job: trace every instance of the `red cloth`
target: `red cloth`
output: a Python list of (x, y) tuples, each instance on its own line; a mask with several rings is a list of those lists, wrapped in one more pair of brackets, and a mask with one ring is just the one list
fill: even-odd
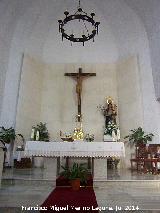
[[(49, 196), (41, 206), (42, 207), (47, 207), (47, 211), (39, 211), (42, 212), (50, 213), (57, 212), (61, 212), (66, 213), (64, 212), (73, 213), (98, 213), (99, 211), (94, 209), (99, 206), (98, 205), (96, 199), (96, 197), (94, 191), (92, 187), (81, 187), (79, 191), (73, 191), (71, 187), (56, 187), (51, 193)], [(65, 211), (65, 209), (57, 211), (55, 210), (60, 207), (63, 207), (67, 209)]]

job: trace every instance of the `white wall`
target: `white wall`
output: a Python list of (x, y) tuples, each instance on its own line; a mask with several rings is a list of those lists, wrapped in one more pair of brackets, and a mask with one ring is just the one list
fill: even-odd
[(38, 123), (39, 123), (41, 111), (41, 99), (43, 75), (44, 67), (43, 63), (38, 62), (34, 59), (28, 56), (25, 56), (24, 59), (23, 63), (23, 67), (21, 77), (21, 81), (19, 93), (17, 110), (16, 123), (16, 132), (21, 133), (24, 137), (26, 139), (30, 139), (31, 131), (32, 126)]
[(117, 103), (116, 65), (114, 64), (53, 64), (47, 65), (37, 60), (27, 56), (28, 57), (24, 57), (24, 62), (21, 80), (20, 90), (16, 123), (16, 131), (22, 133), (26, 139), (29, 139), (32, 125), (41, 122), (46, 122), (52, 140), (60, 140), (59, 134), (60, 130), (64, 132), (73, 133), (74, 128), (76, 127), (75, 117), (77, 113), (76, 81), (70, 77), (64, 76), (64, 72), (77, 72), (79, 67), (82, 67), (83, 72), (96, 72), (96, 77), (89, 77), (83, 81), (82, 98), (82, 104), (83, 126), (85, 133), (91, 133), (95, 135), (95, 140), (100, 141), (103, 139), (104, 118), (100, 111), (96, 109), (99, 104), (104, 104), (105, 100), (105, 97), (112, 96), (116, 103)]
[(76, 125), (75, 120), (75, 115), (77, 115), (77, 100), (75, 88), (76, 82), (72, 78), (63, 76), (65, 72), (77, 72), (79, 67), (79, 66), (83, 68), (83, 72), (95, 72), (97, 77), (89, 77), (83, 81), (82, 98), (82, 105), (83, 127), (85, 132), (91, 133), (95, 135), (95, 140), (102, 140), (103, 134), (104, 119), (100, 112), (97, 110), (97, 106), (104, 103), (105, 97), (111, 95), (117, 103), (116, 78), (116, 68), (114, 64), (54, 64), (48, 66), (45, 70), (43, 86), (43, 94), (41, 114), (41, 120), (46, 121), (52, 136), (52, 138), (59, 139), (59, 130), (62, 130), (64, 132), (72, 132)]
[(160, 100), (160, 71), (159, 73), (160, 62), (159, 58), (160, 52), (160, 45), (159, 41), (160, 33), (160, 29), (159, 25), (160, 19), (160, 1), (158, 0), (147, 0), (149, 1), (144, 0), (138, 1), (140, 0), (129, 1), (131, 0), (125, 0), (130, 7), (136, 12), (143, 22), (146, 30), (149, 42), (150, 52), (151, 61), (152, 65), (152, 74), (153, 72), (154, 85), (156, 94), (156, 98), (159, 98)]
[[(136, 57), (131, 57), (127, 59), (119, 62), (117, 68), (117, 83), (118, 97), (118, 101), (119, 109), (118, 107), (119, 116), (119, 120), (121, 133), (121, 137), (123, 138), (127, 135), (128, 135), (130, 130), (132, 129), (136, 129), (143, 126), (144, 119), (143, 118), (142, 92), (140, 81), (140, 76), (138, 64), (137, 59)], [(133, 153), (136, 151), (131, 149), (133, 147), (130, 147), (129, 143), (125, 143), (126, 154), (125, 161), (127, 166), (130, 167), (130, 161), (131, 153)]]
[(13, 40), (13, 37), (15, 30), (17, 22), (20, 18), (26, 9), (27, 8), (27, 4), (28, 4), (33, 0), (24, 1), (20, 3), (20, 1), (18, 0), (4, 0), (0, 1), (0, 50), (1, 48), (0, 55), (0, 115), (1, 113), (3, 101), (3, 97), (5, 92), (5, 82), (7, 79), (6, 74), (8, 70), (10, 55), (11, 44)]
[(133, 129), (143, 125), (144, 120), (143, 119), (143, 113), (142, 96), (142, 92), (140, 82), (140, 74), (138, 68), (137, 58), (135, 57), (131, 57), (118, 63), (117, 70), (117, 86), (118, 94), (119, 114), (119, 120), (121, 128), (122, 134), (122, 138), (127, 135), (130, 129)]

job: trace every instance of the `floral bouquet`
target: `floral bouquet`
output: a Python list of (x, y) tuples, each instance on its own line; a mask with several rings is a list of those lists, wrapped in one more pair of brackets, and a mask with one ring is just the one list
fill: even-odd
[(107, 134), (112, 136), (112, 132), (114, 131), (116, 135), (117, 133), (118, 127), (114, 122), (110, 121), (109, 121), (107, 126), (106, 127), (104, 131), (104, 135), (108, 135)]

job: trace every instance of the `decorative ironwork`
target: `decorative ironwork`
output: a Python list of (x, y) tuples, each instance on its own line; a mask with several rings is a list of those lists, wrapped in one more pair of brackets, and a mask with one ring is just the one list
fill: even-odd
[[(59, 26), (59, 31), (62, 35), (62, 42), (64, 38), (71, 41), (72, 42), (79, 42), (83, 43), (83, 47), (85, 42), (91, 40), (92, 38), (94, 43), (94, 38), (97, 33), (98, 36), (98, 27), (100, 23), (101, 22), (96, 22), (94, 19), (95, 13), (92, 13), (89, 15), (82, 9), (80, 4), (80, 0), (79, 0), (79, 4), (78, 9), (73, 15), (69, 15), (69, 13), (70, 12), (66, 11), (64, 13), (66, 17), (62, 20), (58, 20)], [(65, 28), (70, 21), (73, 21), (78, 20), (79, 22), (82, 21), (84, 26), (84, 29), (81, 36), (76, 37), (76, 36), (73, 32), (69, 35), (66, 31)], [(92, 29), (89, 33), (89, 30), (85, 22), (88, 22), (91, 26)], [(84, 33), (85, 32), (87, 33)]]

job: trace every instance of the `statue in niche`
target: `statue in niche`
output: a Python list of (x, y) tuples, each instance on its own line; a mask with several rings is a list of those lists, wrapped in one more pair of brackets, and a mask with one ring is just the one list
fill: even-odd
[(120, 131), (118, 126), (117, 125), (116, 119), (117, 113), (117, 105), (116, 105), (111, 97), (107, 97), (106, 100), (105, 105), (99, 105), (98, 108), (100, 109), (104, 116), (105, 120), (104, 138), (105, 141), (119, 141), (120, 139)]
[(115, 105), (111, 97), (108, 97), (107, 100), (107, 104), (105, 109), (104, 114), (106, 120), (105, 121), (105, 126), (107, 126), (109, 122), (114, 122), (112, 123), (116, 124), (117, 108), (116, 103)]

